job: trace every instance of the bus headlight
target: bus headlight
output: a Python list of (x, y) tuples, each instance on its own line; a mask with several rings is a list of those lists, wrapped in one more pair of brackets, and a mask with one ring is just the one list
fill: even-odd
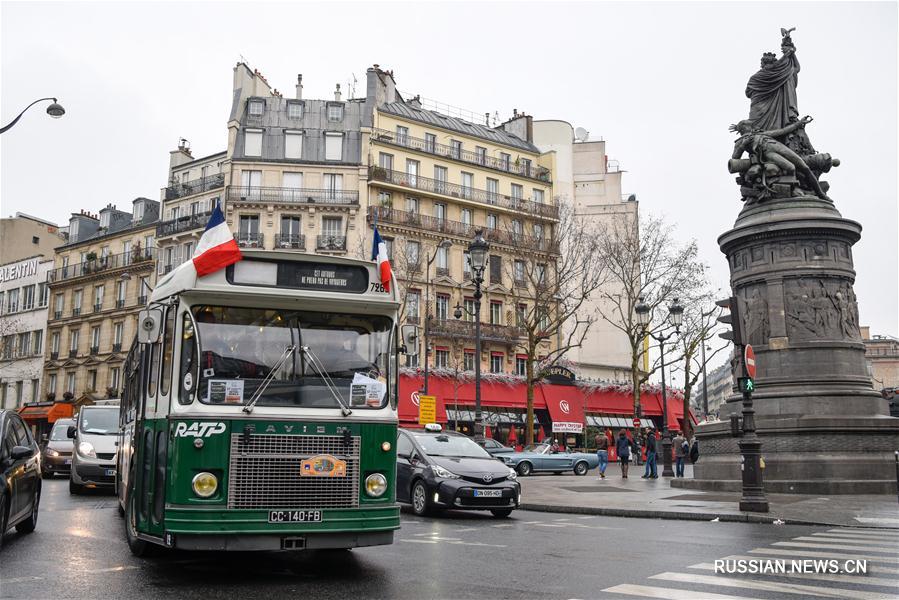
[(217, 478), (212, 474), (208, 472), (200, 472), (192, 478), (192, 488), (195, 494), (202, 498), (209, 498), (216, 492), (218, 485)]
[(374, 473), (365, 478), (365, 490), (368, 495), (376, 498), (381, 496), (387, 491), (387, 481), (384, 475), (379, 473)]

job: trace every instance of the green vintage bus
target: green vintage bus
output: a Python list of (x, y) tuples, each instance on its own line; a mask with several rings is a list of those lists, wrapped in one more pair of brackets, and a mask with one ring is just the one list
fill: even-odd
[(118, 443), (116, 489), (130, 550), (139, 556), (159, 546), (195, 550), (287, 550), (344, 548), (390, 544), (400, 523), (395, 496), (398, 355), (402, 336), (397, 321), (399, 301), (395, 285), (386, 291), (372, 262), (280, 251), (245, 251), (243, 261), (199, 279), (191, 264), (183, 265), (160, 280), (138, 322), (138, 333), (127, 358)]

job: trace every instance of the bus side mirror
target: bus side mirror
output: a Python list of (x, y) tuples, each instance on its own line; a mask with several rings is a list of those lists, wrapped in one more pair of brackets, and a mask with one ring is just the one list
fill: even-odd
[(138, 342), (145, 344), (156, 343), (159, 339), (161, 330), (162, 318), (162, 309), (144, 309), (139, 312), (138, 319), (138, 330), (137, 334)]
[(414, 325), (402, 325), (402, 334), (403, 344), (405, 348), (404, 351), (407, 356), (416, 356), (418, 353), (418, 341), (419, 339), (418, 326)]

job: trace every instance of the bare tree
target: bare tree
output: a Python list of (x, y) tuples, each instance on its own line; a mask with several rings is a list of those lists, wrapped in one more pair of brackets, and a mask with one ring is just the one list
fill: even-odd
[[(694, 239), (683, 245), (675, 238), (673, 226), (666, 223), (662, 217), (650, 216), (640, 219), (639, 223), (628, 220), (619, 220), (607, 225), (603, 235), (598, 237), (598, 260), (607, 271), (608, 281), (599, 291), (600, 299), (597, 310), (602, 318), (627, 336), (631, 353), (632, 392), (635, 414), (641, 415), (641, 387), (660, 367), (661, 357), (657, 357), (648, 368), (640, 368), (649, 349), (643, 345), (647, 332), (661, 332), (670, 328), (667, 318), (667, 306), (675, 297), (686, 297), (692, 294), (698, 281), (704, 281), (704, 267), (697, 259), (697, 245)], [(652, 320), (645, 330), (637, 321), (635, 308), (642, 298), (650, 308)]]
[(526, 236), (514, 231), (515, 243), (527, 251), (522, 252), (507, 265), (508, 278), (512, 283), (510, 294), (513, 301), (513, 310), (507, 314), (507, 321), (519, 329), (520, 336), (514, 344), (526, 357), (526, 370), (524, 376), (527, 387), (526, 444), (533, 444), (534, 385), (543, 376), (543, 368), (553, 364), (568, 351), (581, 345), (596, 316), (581, 310), (585, 303), (601, 289), (607, 277), (606, 265), (599, 253), (599, 237), (592, 221), (577, 217), (570, 205), (561, 205), (560, 217), (551, 234), (544, 237)]

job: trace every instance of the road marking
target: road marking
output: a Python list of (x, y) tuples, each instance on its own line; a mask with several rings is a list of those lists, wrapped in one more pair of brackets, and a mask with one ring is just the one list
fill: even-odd
[(855, 554), (836, 552), (823, 552), (792, 549), (775, 549), (757, 548), (748, 552), (752, 554), (764, 554), (788, 556), (798, 556), (816, 558), (858, 559), (866, 559), (871, 561), (882, 562), (892, 564), (899, 564), (899, 558), (876, 555), (864, 554)]
[(26, 577), (21, 577), (5, 579), (0, 579), (0, 583), (5, 584), (10, 584), (35, 581), (43, 580), (43, 577), (33, 576), (24, 576)]
[[(863, 534), (846, 533), (832, 532), (818, 532), (811, 535), (816, 536), (827, 537), (837, 539), (846, 540), (881, 541), (879, 540), (890, 541), (890, 537), (875, 536), (875, 537)], [(899, 535), (898, 531), (895, 537)]]
[(694, 600), (700, 597), (706, 600), (752, 600), (747, 597), (708, 593), (697, 594), (696, 592), (688, 590), (681, 590), (630, 584), (623, 584), (601, 590), (604, 592), (615, 594), (621, 594), (663, 599), (666, 600)]
[[(867, 575), (848, 575), (808, 573), (778, 573), (770, 576), (775, 577), (821, 581), (843, 582), (863, 585), (893, 587), (899, 587), (896, 579), (890, 578), (885, 578), (871, 577)], [(712, 563), (700, 563), (687, 567), (693, 569), (715, 571), (715, 565)], [(756, 561), (761, 560), (757, 557), (728, 557), (722, 560), (752, 560)]]
[[(649, 579), (658, 579), (686, 583), (698, 583), (707, 585), (777, 592), (779, 594), (799, 594), (806, 595), (811, 594), (819, 596), (845, 598), (851, 598), (857, 600), (882, 600), (883, 593), (866, 592), (853, 590), (785, 583), (771, 581), (765, 582), (749, 579), (715, 576), (700, 575), (689, 573), (682, 573), (666, 572), (649, 577)], [(698, 594), (699, 598), (703, 594)]]
[(861, 523), (865, 523), (881, 525), (899, 525), (899, 518), (876, 518), (858, 517), (854, 517), (855, 520)]
[(492, 525), (493, 528), (510, 528), (515, 526), (512, 524), (498, 524), (496, 525)]
[[(456, 533), (460, 533), (473, 531), (477, 531), (478, 529), (479, 528), (469, 527), (465, 527), (467, 528), (462, 528), (454, 530)], [(422, 534), (418, 534), (416, 535), (420, 535)]]
[(402, 539), (399, 541), (413, 543), (419, 543), (436, 544), (439, 543), (435, 540), (431, 540), (411, 539)]
[(825, 544), (827, 543), (818, 544), (802, 542), (782, 541), (780, 542), (774, 542), (772, 546), (784, 546), (800, 548), (821, 549), (852, 550), (856, 550), (861, 549), (889, 554), (899, 554), (899, 548), (882, 546), (868, 546), (864, 548), (859, 548), (853, 545), (834, 543), (836, 544)]
[[(873, 542), (883, 544), (889, 544), (891, 540), (883, 539), (872, 540), (856, 539), (840, 537), (835, 538), (821, 537), (815, 537), (823, 534), (815, 534), (812, 536), (804, 536), (795, 538), (791, 541), (805, 541), (827, 543), (839, 543), (857, 545), (868, 545)], [(899, 541), (893, 543), (894, 546), (899, 547)]]
[[(867, 535), (889, 537), (893, 538), (899, 533), (895, 530), (882, 530), (876, 529), (854, 528), (840, 528), (836, 529), (828, 530), (829, 532), (838, 533), (866, 534)], [(899, 523), (899, 518), (895, 520)]]
[(126, 570), (139, 569), (140, 567), (133, 565), (126, 565), (122, 566), (100, 569), (90, 570), (85, 570), (81, 572), (88, 573), (93, 573), (116, 572), (124, 571)]
[[(868, 564), (867, 569), (868, 573), (876, 573), (890, 575), (899, 575), (899, 568), (894, 568), (879, 566)], [(759, 560), (759, 556), (733, 555), (723, 558), (723, 560)], [(865, 577), (864, 575), (859, 577)]]

